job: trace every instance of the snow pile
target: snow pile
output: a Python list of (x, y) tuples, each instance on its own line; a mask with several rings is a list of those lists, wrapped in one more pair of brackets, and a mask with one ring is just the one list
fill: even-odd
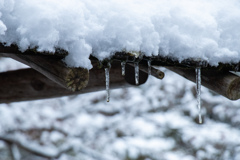
[(228, 63), (240, 61), (240, 34), (238, 30), (240, 23), (240, 1), (236, 0), (231, 0), (227, 1), (223, 0), (183, 0), (179, 1), (175, 0), (127, 0), (123, 1), (113, 0), (103, 0), (99, 1), (91, 0), (50, 0), (0, 0), (0, 42), (5, 42), (8, 44), (16, 43), (23, 52), (29, 47), (39, 46), (38, 51), (54, 51), (55, 47), (61, 48), (67, 50), (71, 54), (65, 59), (69, 66), (92, 68), (89, 59), (90, 53), (101, 59), (111, 56), (115, 51), (142, 51), (146, 56), (157, 55), (176, 57), (180, 61), (187, 58), (201, 58), (208, 61), (213, 65), (217, 65), (219, 61)]

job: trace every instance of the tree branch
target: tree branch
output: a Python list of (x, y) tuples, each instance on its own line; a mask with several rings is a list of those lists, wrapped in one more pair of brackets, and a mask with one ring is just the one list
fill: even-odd
[[(17, 140), (8, 136), (0, 136), (0, 140), (1, 140), (11, 145), (17, 146), (35, 155), (50, 159), (54, 158), (58, 158), (63, 154), (74, 149), (75, 150), (73, 146), (69, 145), (65, 145), (64, 147), (60, 147), (60, 149), (52, 148), (52, 147), (50, 148), (46, 146), (45, 147), (37, 145), (31, 144)], [(85, 146), (79, 145), (78, 148), (78, 152), (80, 152), (84, 154), (92, 157), (99, 160), (115, 160), (115, 158), (113, 157), (103, 155)]]
[(14, 139), (7, 136), (0, 136), (0, 140), (1, 140), (8, 143), (14, 145), (18, 145), (16, 146), (20, 147), (25, 150), (38, 156), (44, 157), (47, 158), (57, 158), (61, 156), (64, 153), (72, 149), (72, 147), (68, 146), (69, 147), (62, 148), (59, 150), (58, 150), (51, 148), (42, 147), (35, 145), (31, 144), (31, 145), (28, 143), (24, 143), (20, 141)]
[(18, 133), (21, 132), (19, 133), (30, 135), (35, 133), (50, 132), (56, 131), (64, 135), (64, 136), (68, 136), (68, 133), (61, 129), (62, 128), (58, 128), (51, 126), (53, 127), (46, 127), (38, 128), (34, 128), (24, 129), (20, 128), (8, 130), (5, 132), (8, 134)]

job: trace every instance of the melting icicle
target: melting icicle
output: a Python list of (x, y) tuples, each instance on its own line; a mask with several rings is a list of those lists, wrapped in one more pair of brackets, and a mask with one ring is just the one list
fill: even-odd
[(108, 67), (105, 68), (105, 72), (106, 84), (107, 98), (106, 99), (108, 103), (110, 100), (110, 77), (109, 73), (111, 66), (110, 62), (108, 62)]
[(139, 83), (139, 62), (135, 62), (134, 64), (135, 70), (135, 82), (137, 86)]
[(15, 144), (11, 144), (11, 149), (12, 155), (14, 160), (20, 160), (21, 158), (21, 154), (17, 145)]
[(151, 75), (151, 60), (148, 60), (148, 75)]
[(239, 70), (239, 65), (238, 63), (235, 67), (235, 72), (238, 72)]
[(126, 61), (122, 61), (121, 63), (122, 71), (122, 76), (125, 76), (125, 69)]
[(201, 108), (201, 69), (202, 68), (198, 67), (196, 69), (196, 84), (197, 96), (197, 100), (198, 114), (199, 122), (201, 125), (202, 121)]

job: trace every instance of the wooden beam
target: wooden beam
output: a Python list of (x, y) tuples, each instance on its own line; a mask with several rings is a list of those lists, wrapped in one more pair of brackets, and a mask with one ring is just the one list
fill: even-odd
[(55, 52), (49, 52), (43, 51), (41, 52), (37, 51), (37, 47), (33, 48), (30, 48), (23, 52), (21, 52), (17, 46), (17, 45), (12, 44), (9, 46), (3, 45), (5, 44), (0, 43), (0, 53), (7, 53), (12, 54), (12, 53), (16, 54), (33, 55), (54, 55), (56, 57), (60, 57), (64, 58), (67, 54), (68, 56), (68, 52), (65, 51), (61, 49), (57, 48), (56, 47)]
[(34, 55), (18, 54), (4, 53), (0, 53), (3, 56), (12, 58), (27, 65), (41, 73), (53, 81), (57, 83), (63, 87), (68, 89), (72, 91), (78, 91), (87, 86), (89, 75), (88, 70), (83, 68), (71, 68), (67, 67), (65, 63), (63, 62), (61, 58), (55, 56), (45, 55)]
[[(180, 62), (179, 61), (179, 60), (173, 57), (163, 56), (159, 55), (157, 56), (153, 56), (149, 57), (143, 56), (142, 61), (141, 59), (140, 64), (142, 63), (146, 65), (148, 60), (151, 60), (151, 64), (157, 66), (175, 67), (192, 68), (192, 69), (198, 66), (212, 70), (216, 70), (218, 71), (223, 70), (240, 71), (240, 61), (239, 63), (235, 63), (229, 64), (230, 63), (223, 64), (225, 63), (219, 63), (218, 67), (209, 65), (208, 62), (197, 58), (198, 59), (189, 58), (191, 59), (185, 59)], [(68, 52), (62, 49), (58, 48), (56, 48), (55, 52), (51, 52), (43, 51), (41, 52), (37, 51), (37, 47), (33, 48), (30, 48), (23, 52), (21, 52), (17, 46), (13, 44), (9, 46), (7, 46), (2, 43), (0, 43), (0, 54), (3, 53), (12, 54), (10, 53), (25, 55), (45, 55), (50, 56), (54, 55), (54, 57), (63, 58), (68, 55)], [(111, 57), (112, 60), (125, 61), (128, 59), (129, 61), (133, 61), (136, 57), (130, 53), (126, 52), (116, 52), (113, 57)], [(92, 56), (89, 58), (93, 58)]]
[[(42, 99), (47, 98), (51, 98), (71, 95), (80, 94), (105, 90), (105, 74), (104, 69), (99, 69), (95, 66), (89, 73), (89, 82), (87, 86), (80, 91), (73, 92), (66, 89), (55, 83), (36, 71), (32, 69), (23, 69), (15, 71), (11, 71), (2, 73), (0, 73), (0, 84), (5, 84), (0, 86), (0, 103), (6, 103), (22, 101)], [(110, 89), (119, 88), (130, 86), (125, 80), (121, 73), (120, 64), (112, 64), (110, 72)]]
[[(240, 91), (237, 89), (240, 88), (240, 78), (237, 76), (229, 72), (229, 70), (233, 70), (238, 71), (240, 70), (239, 64), (221, 64), (217, 67), (213, 67), (209, 66), (206, 62), (202, 62), (198, 60), (192, 60), (190, 59), (179, 62), (170, 58), (162, 57), (144, 57), (142, 62), (146, 67), (147, 60), (150, 59), (152, 60), (152, 65), (158, 65), (163, 66), (194, 82), (195, 82), (195, 72), (193, 68), (200, 65), (203, 68), (202, 73), (202, 84), (206, 87), (232, 100), (240, 99)], [(0, 44), (0, 55), (12, 58), (28, 65), (46, 76), (50, 79), (64, 87), (69, 89), (73, 91), (81, 90), (87, 85), (88, 79), (88, 72), (86, 69), (78, 68), (69, 68), (60, 60), (67, 54), (63, 52), (65, 54), (55, 54), (51, 57), (51, 53), (44, 53), (38, 52), (34, 49), (30, 49), (23, 53), (20, 52), (17, 47), (13, 45), (9, 47)], [(129, 58), (129, 55), (125, 53), (118, 53), (112, 58), (118, 60), (125, 60)], [(131, 76), (129, 81), (129, 75), (126, 79), (130, 84), (134, 84), (134, 78)], [(157, 70), (152, 70), (153, 76), (158, 77), (159, 75)], [(146, 72), (148, 68), (140, 67), (142, 72)], [(143, 84), (146, 80), (147, 76), (141, 80)], [(162, 72), (159, 73), (164, 76)], [(114, 75), (110, 77), (116, 77)], [(132, 58), (135, 59), (135, 57)], [(104, 75), (101, 76), (104, 77)]]
[[(161, 54), (160, 54), (156, 56), (152, 56), (148, 57), (149, 56), (143, 56), (141, 59), (140, 64), (145, 64), (146, 67), (147, 65), (147, 61), (150, 60), (152, 66), (172, 67), (176, 67), (193, 69), (196, 67), (206, 68), (207, 69), (217, 71), (223, 71), (221, 70), (228, 71), (240, 71), (240, 62), (236, 63), (219, 63), (219, 65), (217, 66), (212, 66), (205, 60), (197, 58), (190, 58), (184, 59), (180, 61), (177, 58), (169, 56), (161, 56)], [(132, 62), (136, 60), (136, 58), (135, 56), (128, 52), (116, 52), (112, 58), (112, 59), (122, 61)]]
[[(222, 72), (218, 71), (216, 71), (206, 70), (202, 69), (201, 74), (202, 85), (231, 100), (235, 100), (240, 99), (240, 77), (227, 71)], [(195, 83), (196, 81), (196, 77), (195, 70), (193, 69), (187, 69), (172, 67), (165, 67), (168, 69), (178, 74)]]
[[(164, 72), (160, 71), (160, 70), (153, 67), (151, 67), (151, 75), (158, 79), (163, 79), (165, 75)], [(147, 66), (143, 64), (139, 64), (139, 70), (140, 70), (145, 73), (148, 74), (148, 66)], [(134, 64), (132, 63), (126, 63), (129, 65), (134, 67)]]

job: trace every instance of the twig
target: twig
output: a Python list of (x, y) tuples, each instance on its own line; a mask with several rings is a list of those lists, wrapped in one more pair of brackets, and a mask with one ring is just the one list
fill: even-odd
[(73, 149), (71, 146), (66, 147), (59, 150), (53, 149), (54, 148), (48, 149), (43, 149), (43, 147), (32, 145), (28, 143), (24, 143), (20, 141), (14, 139), (7, 136), (0, 136), (0, 140), (1, 140), (10, 144), (15, 145), (22, 148), (23, 149), (38, 156), (39, 156), (51, 159), (52, 158), (57, 158), (61, 156), (64, 153)]
[(52, 127), (47, 128), (47, 127), (40, 128), (36, 128), (22, 129), (21, 128), (8, 130), (5, 132), (8, 134), (19, 132), (24, 133), (29, 133), (36, 132), (40, 133), (45, 131), (47, 132), (51, 132), (56, 131), (64, 135), (64, 136), (68, 136), (68, 133), (59, 128), (56, 128), (52, 126)]
[[(161, 71), (153, 67), (151, 67), (151, 75), (159, 79), (163, 79), (165, 75), (164, 72)], [(140, 64), (139, 65), (139, 70), (144, 71), (142, 72), (148, 73), (148, 66), (147, 66)], [(128, 63), (129, 65), (134, 66), (134, 64), (130, 63)]]
[[(76, 150), (75, 147), (77, 146), (73, 145), (75, 146), (68, 145), (64, 147), (60, 147), (62, 148), (58, 150), (54, 148), (52, 148), (44, 147), (31, 144), (22, 142), (8, 136), (0, 136), (0, 140), (1, 140), (9, 144), (18, 146), (27, 151), (38, 156), (39, 156), (50, 159), (58, 158), (63, 154), (67, 152), (72, 150)], [(95, 159), (100, 160), (115, 160), (117, 159), (111, 156), (106, 156), (99, 153), (85, 146), (79, 145), (78, 148), (78, 152), (80, 152), (86, 155), (90, 156)]]

